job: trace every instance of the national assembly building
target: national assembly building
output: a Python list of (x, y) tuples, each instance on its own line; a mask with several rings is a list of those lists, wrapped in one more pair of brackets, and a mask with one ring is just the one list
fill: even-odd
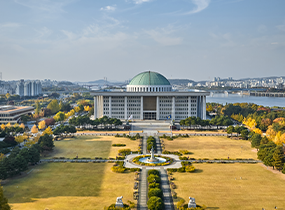
[(202, 119), (206, 119), (206, 96), (209, 96), (209, 92), (201, 91), (181, 91), (173, 90), (169, 81), (162, 75), (156, 72), (148, 71), (139, 74), (134, 77), (127, 86), (126, 91), (110, 91), (106, 90), (91, 92), (94, 97), (94, 117), (99, 118), (106, 116), (123, 120), (129, 119), (130, 117), (135, 120), (162, 120), (171, 119), (177, 121), (193, 116), (198, 117)]

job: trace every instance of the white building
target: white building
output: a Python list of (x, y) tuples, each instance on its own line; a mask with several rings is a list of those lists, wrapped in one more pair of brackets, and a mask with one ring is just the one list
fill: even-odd
[(41, 82), (37, 80), (38, 81), (28, 81), (24, 82), (24, 80), (20, 80), (17, 84), (16, 89), (16, 94), (20, 96), (20, 97), (27, 96), (37, 96), (41, 94), (42, 94), (42, 87)]
[(127, 87), (127, 91), (99, 91), (90, 93), (94, 96), (94, 117), (99, 118), (103, 116), (107, 116), (113, 118), (118, 118), (122, 120), (127, 119), (131, 116), (136, 120), (165, 120), (169, 118), (178, 121), (192, 116), (199, 117), (206, 120), (206, 98), (209, 94), (209, 92), (201, 91), (173, 91), (170, 82), (162, 75), (155, 72), (148, 71), (139, 74), (133, 78)]
[(19, 123), (20, 117), (23, 115), (28, 114), (34, 112), (34, 107), (28, 106), (14, 106), (9, 105), (5, 106), (0, 106), (0, 124), (5, 124), (10, 123), (12, 124)]

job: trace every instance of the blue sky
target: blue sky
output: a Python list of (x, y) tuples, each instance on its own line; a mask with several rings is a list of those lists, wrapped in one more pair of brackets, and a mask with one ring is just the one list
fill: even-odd
[(106, 77), (110, 80), (126, 80), (145, 70), (151, 70), (159, 72), (169, 78), (186, 78), (196, 80), (211, 80), (214, 76), (238, 78), (272, 76), (285, 76), (285, 0), (280, 0), (1, 0), (0, 5), (0, 69), (4, 80), (31, 79), (49, 79), (79, 81), (87, 81), (99, 79)]

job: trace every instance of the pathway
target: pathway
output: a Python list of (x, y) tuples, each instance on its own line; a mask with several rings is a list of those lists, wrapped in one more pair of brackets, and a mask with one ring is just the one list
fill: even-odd
[(142, 143), (142, 149), (143, 155), (146, 155), (147, 153), (147, 136), (143, 136)]
[(160, 168), (161, 182), (161, 188), (163, 192), (164, 202), (165, 207), (164, 210), (174, 210), (173, 202), (171, 192), (170, 186), (169, 185), (168, 176), (165, 169), (162, 167)]
[(162, 150), (161, 143), (159, 138), (160, 137), (156, 135), (155, 137), (156, 141), (157, 152), (156, 153), (160, 155), (161, 153), (162, 155)]
[(139, 196), (138, 209), (141, 210), (145, 210), (149, 209), (147, 207), (147, 191), (148, 193), (147, 188), (148, 188), (147, 183), (147, 171), (145, 167), (143, 167), (140, 175), (139, 190)]

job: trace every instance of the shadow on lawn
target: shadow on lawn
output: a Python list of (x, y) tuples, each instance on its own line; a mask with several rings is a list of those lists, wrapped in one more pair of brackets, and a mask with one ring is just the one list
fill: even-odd
[(204, 171), (201, 169), (195, 169), (195, 171), (191, 173), (202, 173)]
[(219, 207), (207, 207), (206, 210), (212, 210), (221, 209)]

